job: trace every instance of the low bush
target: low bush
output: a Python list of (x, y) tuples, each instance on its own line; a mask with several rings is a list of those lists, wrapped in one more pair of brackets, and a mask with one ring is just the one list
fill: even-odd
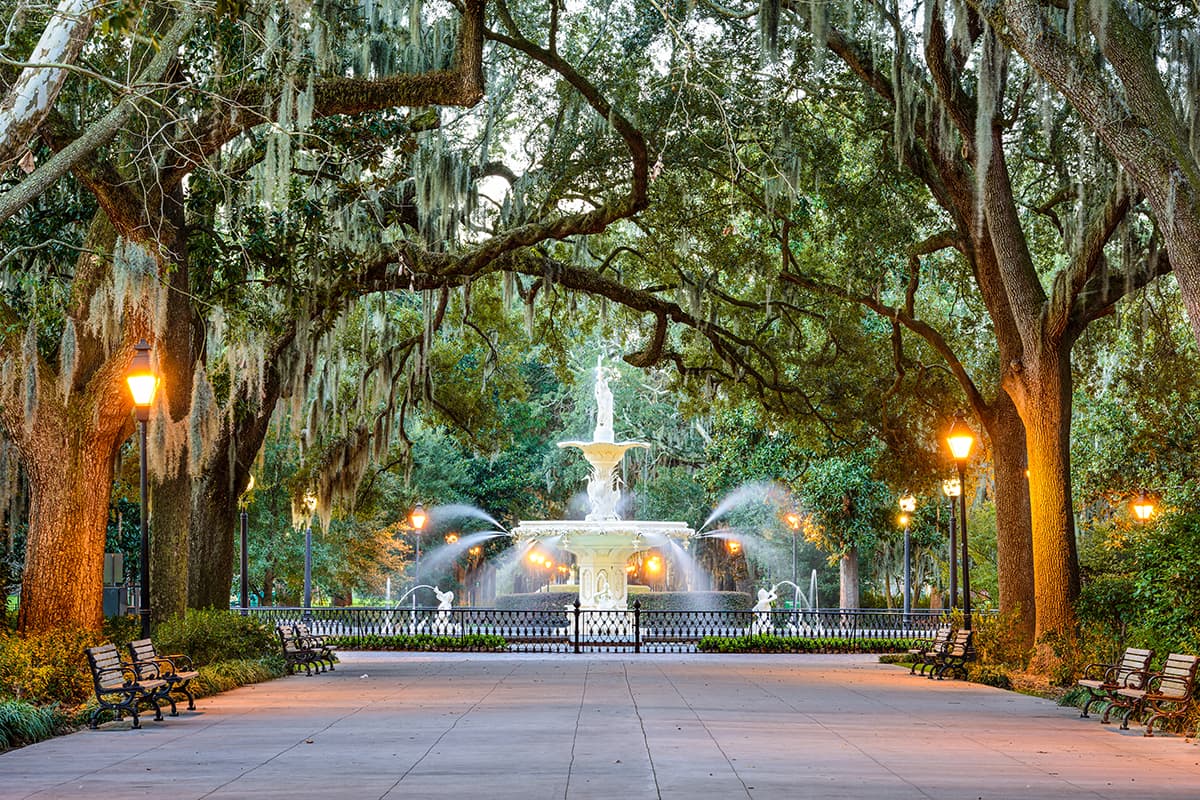
[(199, 676), (192, 681), (191, 688), (197, 697), (208, 696), (249, 684), (257, 683), (280, 677), (286, 674), (286, 664), (279, 655), (260, 659), (240, 659), (223, 661), (203, 666), (198, 670)]
[(1008, 671), (998, 666), (983, 664), (968, 665), (968, 677), (970, 681), (1007, 690), (1013, 690), (1013, 684)]
[(706, 636), (696, 645), (699, 652), (738, 653), (902, 653), (914, 645), (915, 639), (897, 639), (833, 637), (804, 638), (778, 636), (769, 634), (758, 634), (732, 637)]
[(14, 633), (0, 632), (0, 694), (33, 703), (61, 703), (65, 705), (76, 705), (85, 701), (92, 691), (92, 682), (83, 649), (105, 641), (102, 633), (73, 628), (62, 628), (37, 634), (19, 635)]
[(501, 636), (486, 634), (468, 634), (461, 637), (419, 634), (415, 635), (376, 635), (329, 637), (330, 643), (346, 649), (365, 650), (428, 651), (466, 650), (479, 651), (504, 651), (507, 647), (507, 641)]
[(159, 653), (181, 653), (190, 657), (195, 665), (200, 666), (228, 661), (258, 660), (278, 654), (279, 647), (273, 628), (252, 616), (244, 616), (232, 611), (209, 609), (187, 611), (185, 615), (164, 622), (155, 629), (154, 638), (156, 649)]

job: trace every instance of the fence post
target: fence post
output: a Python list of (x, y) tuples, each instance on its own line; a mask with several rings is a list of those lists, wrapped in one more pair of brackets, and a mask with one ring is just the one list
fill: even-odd
[(581, 604), (578, 598), (574, 602), (573, 606), (574, 610), (574, 652), (577, 654), (581, 652), (580, 643), (580, 626)]
[(641, 653), (640, 619), (640, 613), (641, 605), (639, 599), (635, 599), (634, 608), (634, 643), (635, 653)]

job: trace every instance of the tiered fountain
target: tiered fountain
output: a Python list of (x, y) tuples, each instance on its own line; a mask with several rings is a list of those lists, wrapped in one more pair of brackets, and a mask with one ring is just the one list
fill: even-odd
[(554, 540), (553, 546), (574, 554), (578, 578), (579, 601), (582, 610), (624, 610), (628, 609), (627, 562), (637, 552), (665, 544), (671, 539), (687, 539), (695, 532), (683, 522), (621, 520), (616, 513), (622, 493), (618, 487), (616, 470), (628, 449), (649, 447), (645, 442), (615, 442), (613, 428), (613, 397), (608, 381), (608, 370), (599, 361), (596, 368), (595, 396), (597, 405), (597, 418), (592, 442), (569, 441), (558, 443), (559, 447), (579, 447), (592, 469), (587, 485), (589, 511), (584, 520), (522, 521), (513, 531), (513, 536), (520, 541)]

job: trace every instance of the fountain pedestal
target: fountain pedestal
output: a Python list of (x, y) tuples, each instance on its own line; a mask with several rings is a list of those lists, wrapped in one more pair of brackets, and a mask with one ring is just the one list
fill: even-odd
[(667, 542), (668, 538), (685, 539), (694, 533), (684, 522), (625, 520), (618, 519), (617, 508), (621, 495), (617, 483), (616, 469), (629, 449), (649, 447), (643, 442), (614, 442), (612, 397), (605, 368), (599, 363), (596, 369), (597, 422), (591, 442), (578, 441), (560, 442), (559, 447), (578, 447), (592, 468), (587, 487), (590, 511), (584, 520), (522, 521), (513, 531), (514, 538), (520, 540), (559, 539), (555, 546), (574, 554), (577, 572), (580, 608), (587, 611), (608, 610), (622, 611), (628, 609), (628, 591), (626, 565), (633, 554)]

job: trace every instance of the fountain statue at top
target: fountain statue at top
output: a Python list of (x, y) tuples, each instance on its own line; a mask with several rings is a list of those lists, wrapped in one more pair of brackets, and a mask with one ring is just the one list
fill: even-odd
[(620, 520), (617, 510), (621, 495), (617, 482), (616, 470), (628, 449), (649, 447), (648, 443), (632, 441), (615, 443), (613, 427), (613, 399), (608, 377), (615, 372), (605, 368), (601, 356), (595, 370), (596, 424), (591, 442), (570, 441), (558, 443), (561, 448), (579, 448), (592, 468), (587, 487), (589, 510), (584, 520), (523, 521), (512, 531), (516, 540), (533, 540), (560, 539), (555, 545), (575, 555), (580, 603), (584, 610), (627, 609), (628, 591), (625, 565), (634, 553), (666, 542), (667, 538), (688, 538), (695, 532), (683, 522)]

